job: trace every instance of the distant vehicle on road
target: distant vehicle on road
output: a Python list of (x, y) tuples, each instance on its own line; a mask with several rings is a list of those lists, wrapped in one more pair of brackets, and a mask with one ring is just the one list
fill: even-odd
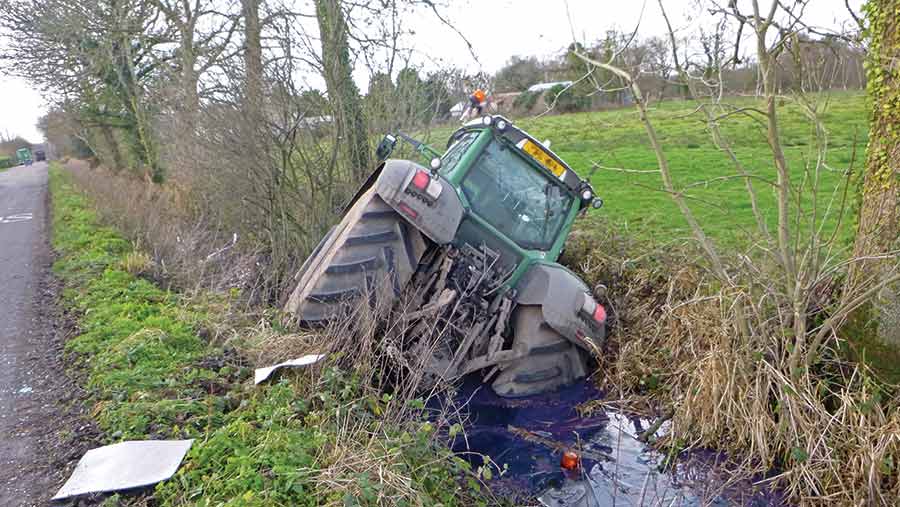
[(46, 155), (44, 151), (42, 150), (36, 150), (34, 153), (34, 157), (35, 161), (45, 161), (46, 159)]
[(16, 151), (16, 156), (18, 161), (20, 165), (25, 165), (27, 166), (33, 164), (32, 155), (30, 149), (26, 148), (21, 148)]

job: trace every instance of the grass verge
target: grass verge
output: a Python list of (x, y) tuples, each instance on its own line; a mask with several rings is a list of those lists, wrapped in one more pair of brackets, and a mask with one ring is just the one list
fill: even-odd
[(333, 367), (283, 375), (278, 382), (265, 386), (252, 386), (249, 366), (234, 343), (222, 345), (201, 337), (209, 323), (228, 312), (228, 300), (214, 297), (190, 298), (164, 290), (128, 272), (134, 256), (132, 245), (111, 228), (101, 226), (87, 198), (74, 188), (65, 173), (54, 163), (49, 177), (53, 199), (53, 244), (60, 256), (53, 267), (64, 283), (63, 301), (77, 316), (78, 334), (65, 345), (92, 395), (93, 412), (108, 443), (129, 439), (166, 438), (193, 438), (197, 440), (176, 476), (148, 493), (158, 505), (270, 506), (275, 505), (484, 505), (474, 497), (480, 487), (469, 472), (468, 465), (444, 447), (421, 410), (418, 416), (389, 422), (381, 418), (383, 400), (365, 388), (356, 374)]

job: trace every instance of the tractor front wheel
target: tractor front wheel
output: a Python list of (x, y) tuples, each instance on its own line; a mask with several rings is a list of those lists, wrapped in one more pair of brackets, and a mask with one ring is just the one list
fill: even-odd
[(586, 376), (588, 369), (585, 352), (547, 324), (542, 315), (541, 307), (536, 305), (521, 305), (513, 313), (513, 337), (512, 350), (516, 351), (519, 358), (502, 367), (502, 371), (492, 384), (494, 391), (501, 397), (521, 397), (550, 392)]

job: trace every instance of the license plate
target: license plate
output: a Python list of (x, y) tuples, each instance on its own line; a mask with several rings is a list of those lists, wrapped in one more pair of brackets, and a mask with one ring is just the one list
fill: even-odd
[(565, 168), (544, 150), (535, 143), (529, 140), (526, 140), (522, 148), (522, 149), (538, 162), (556, 176), (561, 179), (565, 173)]

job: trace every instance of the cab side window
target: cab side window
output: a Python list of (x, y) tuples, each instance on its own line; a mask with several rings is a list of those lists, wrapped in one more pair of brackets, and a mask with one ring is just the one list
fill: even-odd
[(454, 142), (445, 154), (442, 160), (441, 173), (445, 174), (452, 171), (469, 148), (479, 136), (480, 132), (476, 131), (465, 132), (459, 139)]

